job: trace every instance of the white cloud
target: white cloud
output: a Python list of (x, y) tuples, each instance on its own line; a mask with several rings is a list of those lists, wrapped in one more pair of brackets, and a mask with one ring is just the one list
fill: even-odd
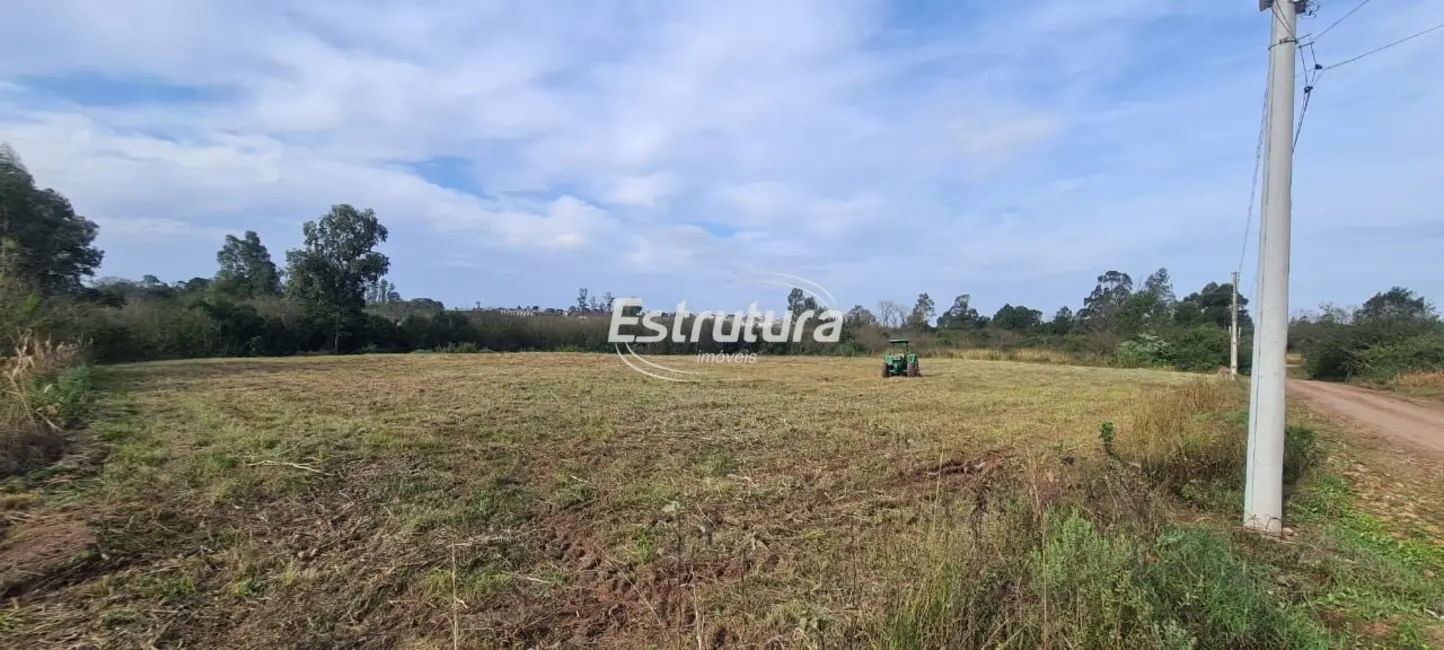
[(661, 172), (657, 172), (648, 175), (619, 178), (604, 186), (601, 194), (607, 202), (625, 206), (648, 208), (663, 208), (666, 199), (676, 191), (676, 181), (671, 175)]

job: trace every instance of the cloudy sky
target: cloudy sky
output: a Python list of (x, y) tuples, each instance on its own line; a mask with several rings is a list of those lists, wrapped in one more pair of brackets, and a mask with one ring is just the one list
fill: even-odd
[[(1156, 267), (1169, 267), (1180, 295), (1228, 275), (1240, 260), (1265, 72), (1269, 19), (1252, 0), (1036, 0), (1021, 3), (938, 0), (481, 0), (310, 2), (279, 0), (7, 0), (0, 28), (0, 139), (14, 145), (42, 185), (56, 187), (101, 228), (105, 275), (176, 280), (211, 275), (223, 235), (256, 229), (278, 260), (300, 241), (300, 225), (339, 202), (374, 208), (391, 231), (392, 279), (406, 297), (429, 296), (453, 305), (569, 304), (580, 287), (642, 297), (650, 304), (725, 309), (778, 302), (785, 289), (737, 280), (759, 271), (801, 275), (827, 287), (845, 307), (930, 293), (941, 309), (965, 292), (986, 312), (1009, 300), (1049, 311), (1080, 304), (1098, 274), (1117, 267), (1140, 280)], [(1400, 283), (1444, 301), (1444, 84), (1443, 30), (1325, 73), (1318, 83), (1297, 151), (1291, 307), (1360, 302), (1375, 291)], [(1370, 4), (1319, 40), (1312, 53), (1326, 66), (1444, 21), (1444, 4), (1435, 0), (1386, 0)], [(1325, 0), (1300, 31), (1317, 33), (1357, 4), (1355, 0)], [(1243, 287), (1252, 295), (1255, 235), (1250, 236)]]

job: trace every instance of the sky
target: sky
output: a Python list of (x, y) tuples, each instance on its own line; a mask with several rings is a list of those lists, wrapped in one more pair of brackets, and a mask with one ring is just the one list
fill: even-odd
[[(1243, 293), (1253, 295), (1258, 216), (1244, 237), (1267, 62), (1269, 18), (1253, 0), (1038, 0), (1022, 3), (921, 0), (481, 0), (304, 2), (284, 0), (8, 0), (0, 28), (0, 140), (13, 145), (42, 186), (55, 187), (100, 228), (101, 275), (174, 281), (212, 275), (223, 236), (255, 229), (279, 264), (301, 241), (301, 225), (341, 203), (374, 209), (389, 230), (390, 279), (404, 297), (432, 297), (452, 306), (567, 306), (582, 286), (668, 308), (685, 299), (691, 310), (781, 306), (786, 289), (752, 280), (760, 274), (794, 274), (826, 287), (842, 308), (930, 294), (941, 312), (963, 292), (986, 314), (1008, 302), (1044, 310), (1080, 306), (1100, 273), (1116, 268), (1141, 280), (1166, 266), (1180, 297), (1243, 266)], [(1444, 301), (1444, 84), (1443, 30), (1324, 73), (1316, 82), (1296, 152), (1290, 307), (1295, 312), (1326, 302), (1354, 305), (1395, 284)], [(1433, 0), (1372, 2), (1317, 41), (1306, 61), (1329, 65), (1444, 21), (1444, 4)], [(1356, 5), (1356, 0), (1324, 0), (1299, 31), (1316, 34)]]

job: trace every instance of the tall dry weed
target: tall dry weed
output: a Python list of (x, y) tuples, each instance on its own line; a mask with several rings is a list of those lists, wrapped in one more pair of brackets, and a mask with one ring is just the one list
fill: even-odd
[(76, 366), (80, 360), (80, 349), (73, 344), (60, 343), (28, 333), (19, 337), (13, 349), (0, 359), (0, 476), (8, 475), (53, 458), (63, 447), (61, 432), (66, 422), (64, 410), (70, 402), (70, 398), (60, 398), (57, 382), (68, 369)]
[(1239, 416), (1229, 417), (1247, 406), (1243, 385), (1217, 376), (1199, 379), (1141, 398), (1119, 431), (1116, 444), (1121, 456), (1142, 466), (1146, 471), (1180, 483), (1193, 479), (1211, 479), (1225, 476), (1240, 468), (1246, 445), (1246, 432), (1238, 426)]
[(1389, 388), (1407, 393), (1428, 396), (1435, 396), (1444, 397), (1444, 371), (1415, 371), (1401, 374), (1391, 379), (1387, 384)]

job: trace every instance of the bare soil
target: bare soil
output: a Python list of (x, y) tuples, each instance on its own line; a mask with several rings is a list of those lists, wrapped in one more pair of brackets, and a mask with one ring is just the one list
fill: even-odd
[(1375, 432), (1391, 439), (1444, 455), (1444, 405), (1416, 401), (1358, 387), (1334, 383), (1290, 379), (1287, 390), (1291, 395), (1300, 398), (1314, 408), (1330, 415), (1342, 417), (1371, 429)]

